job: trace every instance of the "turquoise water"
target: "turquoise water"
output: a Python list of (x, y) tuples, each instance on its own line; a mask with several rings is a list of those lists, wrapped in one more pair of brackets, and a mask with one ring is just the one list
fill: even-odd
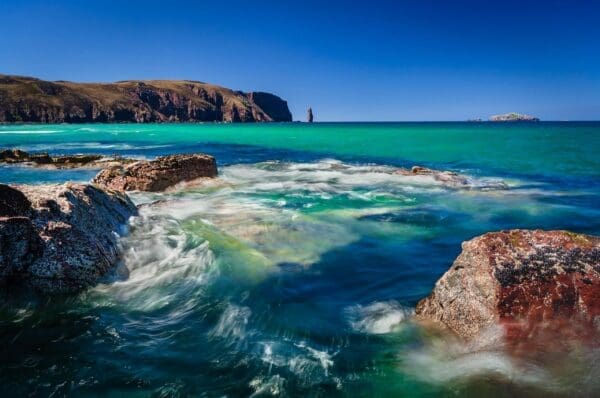
[[(0, 302), (0, 393), (4, 396), (246, 396), (375, 396), (438, 397), (591, 396), (600, 393), (600, 354), (592, 348), (556, 354), (550, 346), (516, 359), (490, 340), (469, 346), (443, 340), (411, 322), (414, 307), (458, 255), (461, 242), (484, 232), (510, 228), (561, 228), (600, 236), (600, 123), (475, 124), (461, 123), (335, 123), (330, 124), (204, 125), (37, 125), (0, 126), (0, 146), (55, 153), (100, 153), (146, 158), (169, 153), (204, 152), (217, 156), (221, 175), (216, 182), (187, 185), (163, 194), (132, 194), (133, 200), (142, 205), (140, 218), (132, 220), (131, 234), (123, 240), (123, 262), (129, 271), (128, 278), (116, 272), (109, 280), (75, 297), (40, 298), (24, 292), (5, 292)], [(47, 183), (90, 180), (98, 170), (42, 170), (19, 166), (1, 166), (0, 183)], [(469, 189), (453, 189), (427, 178), (412, 178), (394, 174), (395, 168), (416, 165), (456, 171), (469, 177)]]

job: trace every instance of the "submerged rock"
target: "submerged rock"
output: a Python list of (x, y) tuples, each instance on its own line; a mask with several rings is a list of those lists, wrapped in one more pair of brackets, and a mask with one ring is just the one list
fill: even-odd
[(496, 181), (481, 183), (475, 183), (472, 179), (467, 176), (456, 173), (456, 172), (432, 169), (421, 166), (414, 166), (410, 169), (400, 168), (395, 171), (395, 174), (411, 177), (422, 176), (428, 176), (447, 187), (457, 189), (465, 189), (478, 188), (486, 190), (490, 190), (507, 189), (508, 187), (504, 182)]
[(418, 303), (416, 310), (417, 319), (434, 322), (444, 326), (465, 339), (472, 339), (488, 328), (500, 325), (507, 342), (527, 341), (547, 337), (558, 343), (575, 338), (593, 341), (600, 331), (600, 238), (565, 231), (511, 230), (486, 234), (463, 243), (463, 250), (450, 269), (438, 280), (432, 293)]
[(466, 176), (460, 175), (454, 172), (430, 169), (422, 166), (413, 166), (410, 170), (403, 168), (398, 169), (395, 173), (405, 176), (431, 176), (434, 180), (442, 183), (447, 186), (455, 188), (469, 188), (471, 184), (469, 179)]
[(125, 194), (105, 191), (91, 185), (73, 184), (42, 186), (9, 186), (0, 184), (0, 281), (19, 280), (43, 291), (53, 293), (76, 291), (95, 284), (119, 259), (117, 236), (124, 231), (129, 218), (137, 213), (136, 207)]
[(187, 154), (185, 155), (173, 155), (160, 157), (152, 161), (141, 161), (128, 165), (111, 167), (101, 171), (92, 181), (99, 186), (122, 191), (161, 191), (178, 183), (204, 177), (217, 177), (217, 167), (214, 157), (203, 154)]

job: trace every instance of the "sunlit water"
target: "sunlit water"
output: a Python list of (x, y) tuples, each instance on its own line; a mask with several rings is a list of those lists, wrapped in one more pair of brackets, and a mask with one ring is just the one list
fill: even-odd
[[(434, 283), (458, 255), (462, 241), (488, 231), (512, 228), (564, 229), (600, 235), (600, 123), (502, 125), (443, 123), (437, 124), (101, 125), (0, 126), (0, 146), (55, 153), (99, 153), (148, 158), (167, 153), (204, 152), (217, 156), (221, 174), (217, 181), (185, 185), (163, 194), (132, 194), (142, 214), (132, 221), (131, 234), (122, 240), (123, 262), (102, 284), (75, 297), (40, 298), (21, 291), (6, 292), (0, 302), (0, 393), (4, 396), (306, 396), (492, 396), (590, 396), (600, 393), (600, 354), (589, 348), (558, 354), (543, 346), (530, 356), (516, 358), (503, 351), (493, 330), (471, 345), (450, 342), (419, 328), (411, 320), (416, 302), (429, 293)], [(97, 170), (56, 171), (0, 166), (0, 182), (41, 183), (90, 180)], [(396, 167), (417, 164), (460, 172), (470, 177), (469, 189), (450, 189), (427, 177), (406, 177), (393, 173)]]

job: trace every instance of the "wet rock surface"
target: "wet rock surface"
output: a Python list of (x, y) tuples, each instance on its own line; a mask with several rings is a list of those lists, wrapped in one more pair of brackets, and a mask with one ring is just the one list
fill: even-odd
[(460, 189), (468, 189), (477, 188), (486, 190), (508, 189), (508, 186), (504, 182), (497, 181), (490, 182), (482, 185), (475, 184), (471, 178), (451, 171), (437, 170), (415, 165), (411, 169), (401, 168), (397, 169), (394, 174), (410, 177), (427, 176), (449, 188)]
[(45, 152), (39, 153), (30, 153), (17, 149), (5, 149), (0, 152), (0, 163), (13, 164), (27, 164), (38, 167), (63, 169), (68, 168), (78, 168), (82, 167), (93, 168), (102, 168), (122, 164), (132, 163), (133, 160), (124, 158), (112, 157), (106, 157), (102, 155), (92, 154), (56, 155), (52, 156)]
[(472, 339), (487, 329), (499, 325), (507, 342), (514, 343), (527, 341), (539, 343), (553, 341), (555, 345), (567, 344), (572, 340), (596, 342), (600, 331), (600, 238), (563, 231), (521, 230), (511, 230), (486, 234), (463, 243), (463, 250), (450, 269), (439, 279), (430, 295), (418, 303), (416, 310), (417, 319), (442, 325), (465, 339)]
[(173, 155), (160, 157), (152, 161), (141, 161), (128, 165), (111, 167), (103, 170), (94, 178), (93, 182), (102, 187), (123, 191), (149, 191), (153, 192), (162, 191), (181, 182), (189, 181), (204, 177), (217, 177), (217, 167), (214, 157), (203, 154), (188, 154), (186, 155)]
[(137, 213), (136, 207), (127, 196), (121, 193), (105, 191), (91, 185), (73, 184), (38, 186), (9, 186), (0, 184), (0, 278), (0, 282), (19, 281), (47, 293), (56, 293), (77, 291), (96, 283), (119, 259), (117, 238), (125, 229), (129, 218)]

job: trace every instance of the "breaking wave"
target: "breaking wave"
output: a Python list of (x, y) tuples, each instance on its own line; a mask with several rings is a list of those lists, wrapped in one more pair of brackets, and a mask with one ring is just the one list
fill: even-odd
[(360, 333), (373, 334), (384, 334), (392, 332), (399, 329), (404, 322), (412, 315), (413, 311), (405, 308), (395, 301), (390, 301), (386, 302), (375, 302), (365, 306), (356, 305), (350, 307), (345, 310), (346, 317), (353, 330)]

